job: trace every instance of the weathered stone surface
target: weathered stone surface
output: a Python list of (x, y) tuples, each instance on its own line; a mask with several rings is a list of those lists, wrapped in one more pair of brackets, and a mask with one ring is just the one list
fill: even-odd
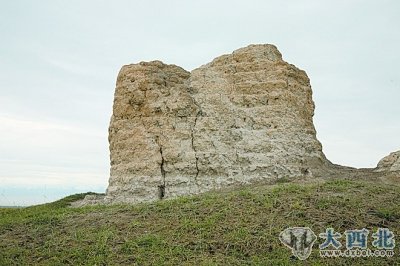
[(400, 151), (398, 151), (396, 152), (390, 153), (389, 155), (385, 157), (381, 160), (379, 162), (376, 169), (377, 172), (381, 172), (385, 171), (390, 172), (400, 171)]
[(305, 72), (282, 60), (282, 56), (274, 45), (251, 45), (215, 59), (210, 63), (194, 70), (190, 73), (175, 65), (166, 65), (159, 61), (145, 62), (124, 66), (118, 76), (112, 116), (109, 131), (111, 162), (111, 174), (106, 195), (105, 202), (139, 202), (199, 193), (232, 185), (246, 184), (284, 178), (312, 176), (324, 166), (330, 164), (324, 156), (320, 142), (316, 138), (316, 134), (312, 119), (314, 112), (310, 82)]
[(103, 195), (96, 194), (92, 195), (86, 195), (84, 199), (83, 200), (79, 200), (71, 203), (71, 207), (79, 207), (95, 205), (102, 204), (105, 202), (104, 199), (105, 196)]

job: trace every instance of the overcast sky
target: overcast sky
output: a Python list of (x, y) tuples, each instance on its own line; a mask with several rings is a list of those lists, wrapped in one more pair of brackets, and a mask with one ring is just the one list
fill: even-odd
[(0, 12), (0, 205), (26, 205), (50, 201), (75, 192), (90, 191), (104, 192), (107, 186), (109, 174), (108, 128), (117, 73), (122, 65), (158, 59), (191, 70), (210, 61), (215, 57), (253, 43), (271, 43), (276, 45), (283, 55), (284, 60), (306, 71), (310, 77), (316, 109), (314, 120), (318, 137), (328, 158), (335, 163), (357, 167), (374, 167), (381, 158), (391, 152), (400, 149), (400, 1), (323, 1), (319, 0), (267, 1), (233, 1), (98, 1), (79, 0), (57, 1), (14, 1), (2, 1)]

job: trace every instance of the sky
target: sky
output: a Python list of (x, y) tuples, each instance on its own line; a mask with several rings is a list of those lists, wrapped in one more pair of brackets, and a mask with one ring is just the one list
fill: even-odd
[(263, 0), (229, 1), (154, 1), (51, 0), (33, 1), (2, 1), (0, 16), (0, 205), (32, 205), (51, 201), (73, 193), (90, 191), (103, 192), (107, 189), (109, 174), (108, 127), (111, 114), (116, 77), (122, 65), (158, 59), (191, 70), (210, 61), (215, 57), (254, 43), (274, 43), (283, 55), (284, 60), (306, 71), (310, 78), (316, 107), (314, 119), (318, 139), (322, 142), (324, 152), (332, 162), (353, 167), (375, 167), (379, 160), (391, 152), (400, 149), (400, 15), (400, 1), (337, 0), (333, 1), (307, 0), (269, 1)]

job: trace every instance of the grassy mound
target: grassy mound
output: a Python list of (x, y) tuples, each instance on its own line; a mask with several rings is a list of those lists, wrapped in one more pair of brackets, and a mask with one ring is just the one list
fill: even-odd
[(317, 234), (324, 232), (326, 227), (332, 227), (343, 234), (345, 230), (366, 228), (370, 230), (368, 246), (371, 250), (371, 233), (380, 227), (386, 227), (393, 231), (396, 237), (400, 235), (400, 187), (364, 181), (331, 180), (304, 184), (285, 183), (269, 186), (247, 187), (232, 192), (211, 193), (148, 204), (103, 206), (96, 206), (80, 208), (68, 208), (70, 202), (83, 198), (85, 194), (73, 195), (53, 203), (18, 209), (0, 209), (0, 265), (244, 265), (400, 265), (399, 244), (395, 249), (395, 255), (390, 258), (320, 258), (318, 247), (322, 240), (318, 239), (314, 246), (311, 256), (305, 261), (300, 261), (293, 257), (290, 250), (281, 244), (278, 238), (280, 232), (288, 227), (299, 226), (308, 226)]

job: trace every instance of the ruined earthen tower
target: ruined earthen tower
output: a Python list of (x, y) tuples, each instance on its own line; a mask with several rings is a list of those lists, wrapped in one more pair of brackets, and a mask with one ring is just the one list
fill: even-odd
[(111, 162), (111, 174), (105, 202), (139, 202), (199, 193), (232, 185), (247, 184), (277, 179), (304, 176), (312, 176), (317, 169), (327, 163), (320, 143), (317, 139), (313, 123), (314, 106), (309, 79), (304, 71), (282, 60), (282, 55), (274, 45), (252, 45), (236, 50), (231, 54), (220, 56), (209, 63), (189, 72), (175, 65), (167, 65), (159, 61), (145, 62), (123, 66), (117, 79), (113, 111), (109, 131)]

